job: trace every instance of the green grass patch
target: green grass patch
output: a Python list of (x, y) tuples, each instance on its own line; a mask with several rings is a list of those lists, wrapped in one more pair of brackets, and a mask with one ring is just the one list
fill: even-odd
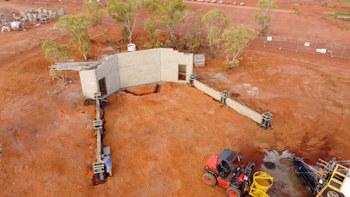
[(350, 13), (337, 12), (333, 14), (333, 16), (337, 17), (341, 16), (339, 17), (345, 16), (346, 17), (350, 17)]
[(350, 0), (338, 0), (339, 2), (346, 3), (350, 3)]
[(350, 28), (347, 26), (340, 23), (339, 22), (337, 19), (337, 16), (334, 16), (334, 13), (329, 13), (325, 14), (323, 18), (332, 25), (337, 27), (337, 28), (341, 30), (348, 31)]
[(349, 18), (350, 17), (350, 13), (340, 12), (336, 12), (332, 13), (325, 13), (326, 16), (331, 16), (335, 18), (340, 18), (344, 17), (345, 18)]

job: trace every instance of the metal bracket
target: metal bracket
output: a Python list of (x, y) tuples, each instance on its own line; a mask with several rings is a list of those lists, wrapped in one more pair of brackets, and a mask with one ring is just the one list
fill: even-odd
[(220, 93), (221, 95), (221, 103), (224, 104), (226, 103), (226, 99), (229, 98), (230, 94), (227, 90), (225, 90)]
[(101, 97), (101, 92), (96, 92), (98, 93), (94, 93), (94, 97), (96, 98)]
[(103, 129), (103, 125), (102, 120), (96, 120), (93, 122), (94, 128), (95, 130), (99, 129)]
[(193, 86), (194, 82), (197, 78), (197, 75), (193, 73), (190, 75), (189, 81), (191, 86)]
[(104, 173), (105, 172), (104, 169), (104, 163), (100, 162), (94, 162), (93, 165), (94, 174)]
[(273, 129), (272, 120), (272, 113), (268, 112), (266, 112), (262, 114), (262, 123), (260, 124), (263, 128), (268, 129), (270, 127), (272, 129)]

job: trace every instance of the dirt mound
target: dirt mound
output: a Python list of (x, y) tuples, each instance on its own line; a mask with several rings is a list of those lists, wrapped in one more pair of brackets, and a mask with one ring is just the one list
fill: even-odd
[(155, 93), (157, 92), (158, 88), (158, 84), (145, 84), (147, 85), (143, 85), (134, 87), (127, 88), (126, 91), (128, 93), (130, 93), (134, 95), (139, 96)]

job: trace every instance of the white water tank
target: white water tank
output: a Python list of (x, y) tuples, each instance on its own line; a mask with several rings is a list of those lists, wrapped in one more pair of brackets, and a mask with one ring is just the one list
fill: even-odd
[(136, 51), (136, 45), (133, 43), (129, 43), (128, 46), (128, 52), (132, 52)]

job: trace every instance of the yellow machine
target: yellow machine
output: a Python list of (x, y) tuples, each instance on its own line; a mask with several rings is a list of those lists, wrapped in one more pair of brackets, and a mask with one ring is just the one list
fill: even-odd
[(328, 182), (327, 183), (317, 195), (316, 197), (324, 197), (322, 196), (331, 197), (340, 197), (340, 193), (347, 197), (350, 193), (350, 184), (349, 169), (341, 165), (337, 164), (334, 169)]
[(268, 173), (260, 171), (259, 171), (255, 173), (253, 177), (253, 181), (250, 188), (249, 195), (253, 196), (254, 197), (268, 197), (270, 196), (266, 193), (268, 189), (272, 186), (273, 182), (273, 177), (268, 174)]
[(317, 166), (312, 166), (304, 162), (302, 158), (297, 157), (293, 157), (294, 169), (297, 175), (300, 179), (310, 190), (316, 197), (350, 197), (350, 170), (346, 167), (340, 164), (340, 163), (345, 165), (350, 164), (350, 161), (342, 160), (344, 161), (338, 161), (333, 157), (331, 161), (327, 162), (321, 159), (318, 160), (321, 162), (317, 162)]

